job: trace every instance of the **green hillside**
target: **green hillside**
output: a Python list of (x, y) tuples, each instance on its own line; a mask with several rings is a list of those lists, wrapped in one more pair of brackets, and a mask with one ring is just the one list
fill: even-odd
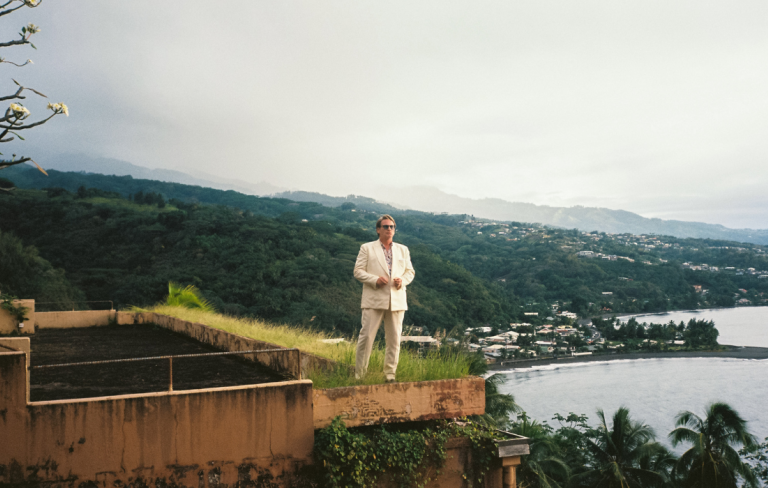
[[(358, 327), (360, 286), (352, 277), (352, 269), (360, 244), (374, 239), (375, 202), (365, 201), (369, 211), (350, 202), (338, 207), (253, 196), (186, 185), (122, 177), (50, 171), (50, 177), (24, 168), (3, 174), (21, 188), (51, 187), (47, 190), (21, 190), (0, 194), (0, 231), (16, 234), (26, 246), (34, 246), (53, 267), (65, 270), (67, 279), (90, 300), (115, 300), (122, 306), (151, 304), (163, 298), (168, 280), (197, 286), (222, 312), (351, 333)], [(467, 216), (436, 215), (414, 211), (394, 213), (398, 222), (397, 240), (410, 247), (417, 276), (409, 291), (410, 310), (405, 321), (431, 329), (503, 324), (524, 319), (523, 312), (538, 311), (542, 320), (552, 313), (552, 305), (587, 316), (607, 310), (614, 312), (647, 312), (707, 306), (731, 306), (739, 299), (763, 305), (768, 279), (759, 278), (768, 266), (763, 246), (657, 236), (591, 234), (528, 224), (479, 221)], [(592, 259), (577, 257), (579, 250), (604, 254)]]

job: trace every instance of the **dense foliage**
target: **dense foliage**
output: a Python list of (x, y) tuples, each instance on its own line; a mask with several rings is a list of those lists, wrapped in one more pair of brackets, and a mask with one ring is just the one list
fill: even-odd
[(82, 292), (70, 283), (65, 276), (64, 270), (54, 268), (50, 262), (40, 257), (37, 249), (33, 246), (24, 246), (21, 240), (13, 234), (0, 230), (0, 292), (25, 298), (34, 297), (39, 303), (38, 310), (57, 309), (82, 302), (84, 298)]
[[(514, 424), (512, 431), (529, 438), (531, 455), (524, 457), (518, 472), (519, 486), (532, 487), (570, 487), (574, 488), (617, 487), (639, 488), (644, 487), (707, 487), (734, 488), (738, 486), (755, 487), (765, 465), (760, 448), (746, 429), (746, 424), (730, 406), (720, 403), (707, 406), (705, 416), (701, 418), (690, 412), (681, 412), (676, 419), (678, 427), (668, 435), (673, 445), (683, 445), (689, 448), (678, 458), (657, 441), (655, 431), (646, 425), (633, 419), (626, 407), (619, 408), (608, 422), (604, 413), (598, 409), (598, 426), (591, 426), (585, 415), (554, 416), (560, 426), (556, 429), (545, 423), (539, 423), (522, 414)], [(753, 469), (749, 461), (757, 462)]]
[(666, 324), (650, 323), (639, 323), (634, 317), (624, 322), (616, 318), (606, 319), (597, 317), (592, 320), (592, 324), (607, 341), (619, 341), (629, 350), (643, 349), (650, 350), (658, 350), (667, 349), (670, 343), (677, 342), (686, 349), (709, 349), (718, 347), (717, 339), (720, 334), (712, 320), (690, 319), (687, 324), (682, 321), (676, 325), (673, 320)]
[[(74, 290), (82, 290), (88, 300), (114, 299), (119, 305), (149, 305), (162, 299), (168, 281), (197, 286), (216, 309), (228, 313), (351, 333), (357, 327), (360, 287), (351, 272), (360, 244), (376, 238), (373, 224), (377, 215), (348, 201), (336, 207), (163, 182), (111, 176), (50, 171), (48, 179), (32, 169), (12, 168), (5, 172), (20, 188), (49, 186), (45, 193), (21, 190), (0, 197), (0, 230), (13, 232), (28, 246), (33, 244), (54, 267), (65, 269)], [(647, 312), (735, 303), (735, 296), (747, 297), (752, 304), (763, 303), (768, 280), (741, 273), (706, 273), (681, 267), (682, 259), (766, 269), (768, 264), (761, 246), (733, 247), (724, 242), (669, 238), (672, 244), (650, 249), (630, 244), (627, 236), (610, 236), (511, 223), (505, 227), (464, 216), (436, 215), (411, 211), (395, 213), (398, 225), (397, 240), (410, 247), (417, 276), (409, 291), (410, 309), (405, 322), (427, 327), (427, 331), (485, 325), (498, 326), (525, 319), (521, 312), (539, 311), (539, 324), (557, 308), (591, 316), (607, 312)], [(621, 255), (629, 259), (580, 259), (575, 254), (577, 249)], [(356, 198), (365, 208), (376, 208), (376, 202)], [(707, 293), (697, 292), (693, 285), (706, 288)]]

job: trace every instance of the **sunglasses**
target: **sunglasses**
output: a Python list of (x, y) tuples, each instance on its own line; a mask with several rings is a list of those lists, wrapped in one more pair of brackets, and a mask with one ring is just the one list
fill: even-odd
[(381, 225), (382, 228), (387, 229), (393, 229), (396, 227), (393, 225)]

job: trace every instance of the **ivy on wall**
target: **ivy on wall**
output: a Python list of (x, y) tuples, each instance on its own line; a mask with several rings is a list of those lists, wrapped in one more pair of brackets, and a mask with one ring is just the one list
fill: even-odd
[(409, 426), (382, 426), (367, 428), (348, 429), (338, 416), (330, 426), (317, 432), (315, 438), (315, 452), (316, 464), (322, 473), (323, 479), (327, 487), (370, 487), (385, 479), (387, 486), (408, 487), (423, 487), (440, 474), (446, 459), (446, 443), (449, 438), (466, 437), (471, 441), (471, 460), (464, 475), (468, 487), (481, 486), (496, 457), (495, 430), (485, 424), (474, 422), (453, 423), (445, 421), (438, 421), (421, 424), (417, 427)]

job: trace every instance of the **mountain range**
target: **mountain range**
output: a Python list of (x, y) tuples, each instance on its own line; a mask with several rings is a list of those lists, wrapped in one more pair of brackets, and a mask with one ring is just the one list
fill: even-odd
[(340, 197), (305, 191), (289, 191), (266, 182), (253, 183), (202, 173), (189, 174), (181, 171), (141, 167), (118, 159), (66, 154), (46, 158), (46, 168), (68, 171), (106, 174), (179, 183), (225, 190), (232, 190), (246, 194), (290, 199), (296, 201), (315, 202), (330, 206), (337, 206), (350, 202), (363, 209), (378, 211), (390, 211), (394, 209), (427, 211), (436, 213), (465, 214), (478, 218), (520, 222), (538, 223), (550, 226), (600, 232), (667, 235), (684, 238), (708, 238), (768, 245), (768, 229), (733, 229), (718, 224), (651, 218), (647, 218), (632, 212), (605, 208), (576, 206), (570, 207), (556, 207), (520, 202), (512, 202), (496, 198), (472, 199), (446, 193), (432, 187), (412, 187), (387, 190), (385, 201), (358, 195)]

